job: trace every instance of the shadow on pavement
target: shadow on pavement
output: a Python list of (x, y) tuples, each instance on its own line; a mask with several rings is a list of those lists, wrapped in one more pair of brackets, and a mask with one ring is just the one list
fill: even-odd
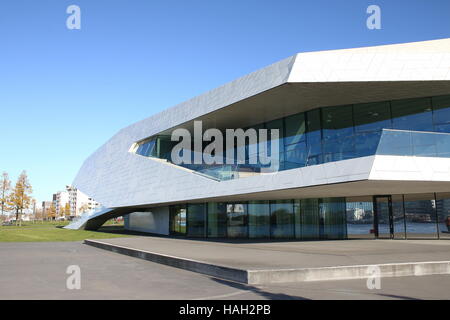
[(235, 282), (217, 278), (210, 278), (214, 281), (220, 284), (224, 285), (240, 290), (246, 291), (250, 291), (263, 297), (267, 299), (274, 300), (310, 300), (310, 299), (303, 297), (293, 296), (285, 294), (268, 292), (256, 287)]

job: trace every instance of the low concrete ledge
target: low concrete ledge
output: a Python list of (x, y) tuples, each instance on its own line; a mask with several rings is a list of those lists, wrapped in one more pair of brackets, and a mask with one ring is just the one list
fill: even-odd
[(122, 246), (115, 245), (95, 240), (91, 240), (85, 239), (84, 243), (91, 246), (130, 256), (174, 267), (225, 279), (244, 283), (248, 283), (246, 270), (215, 265), (205, 262), (156, 253)]
[(360, 265), (346, 266), (326, 267), (312, 268), (290, 269), (258, 270), (247, 270), (248, 274), (247, 278), (249, 284), (277, 283), (290, 282), (313, 281), (339, 280), (358, 279), (366, 279), (373, 275), (374, 267), (378, 267), (380, 277), (422, 276), (427, 275), (446, 274), (450, 274), (450, 261), (437, 261), (435, 262), (424, 262), (396, 263), (372, 265)]
[(130, 256), (178, 268), (204, 274), (215, 277), (238, 282), (255, 285), (259, 284), (280, 283), (310, 281), (342, 280), (355, 279), (366, 279), (373, 275), (374, 267), (378, 267), (379, 277), (422, 276), (427, 275), (446, 274), (450, 274), (450, 261), (415, 262), (362, 265), (356, 265), (325, 267), (318, 267), (291, 269), (247, 270), (212, 264), (207, 262), (194, 260), (136, 249), (95, 240), (85, 240), (84, 243), (95, 247)]

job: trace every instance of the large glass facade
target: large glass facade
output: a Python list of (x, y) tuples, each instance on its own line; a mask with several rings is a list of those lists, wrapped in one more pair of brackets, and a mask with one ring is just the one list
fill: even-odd
[(184, 234), (190, 237), (228, 238), (275, 239), (343, 239), (347, 238), (346, 213), (346, 198), (326, 198), (324, 199), (280, 200), (269, 201), (223, 202), (212, 202), (170, 206), (170, 234)]
[[(276, 152), (280, 170), (285, 170), (377, 154), (450, 157), (450, 95), (444, 96), (430, 97), (324, 107), (253, 125), (244, 129), (279, 129), (279, 148)], [(183, 166), (220, 180), (236, 179), (260, 173), (262, 166), (248, 163), (243, 164), (225, 165), (187, 164)], [(160, 135), (143, 141), (137, 145), (135, 152), (140, 155), (163, 158), (171, 161), (170, 149), (178, 142), (170, 142), (170, 137)], [(240, 148), (245, 151), (245, 159), (250, 159), (252, 151), (259, 150), (249, 145), (250, 141), (246, 138), (246, 145)], [(239, 149), (235, 145), (234, 154), (235, 158)], [(432, 133), (447, 133), (443, 136)], [(382, 130), (392, 130), (387, 132)]]
[(386, 195), (339, 198), (321, 198), (282, 200), (267, 200), (232, 202), (215, 202), (174, 205), (169, 208), (170, 217), (169, 226), (170, 234), (192, 237), (251, 239), (295, 239), (299, 240), (364, 239), (382, 238), (387, 239), (450, 239), (450, 193), (428, 194)]

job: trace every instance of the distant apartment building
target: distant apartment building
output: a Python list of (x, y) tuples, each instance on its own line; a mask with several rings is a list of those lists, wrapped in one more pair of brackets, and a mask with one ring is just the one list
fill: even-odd
[(71, 216), (76, 216), (80, 215), (85, 212), (92, 210), (100, 206), (100, 204), (93, 199), (76, 188), (70, 185), (66, 186), (66, 191), (68, 194), (69, 204), (70, 206)]
[(53, 194), (53, 203), (55, 207), (56, 215), (57, 216), (61, 216), (65, 215), (63, 211), (65, 208), (67, 203), (69, 203), (69, 193), (66, 191), (58, 191), (57, 193)]
[(52, 201), (42, 201), (42, 211), (43, 217), (48, 217), (49, 215), (52, 204)]

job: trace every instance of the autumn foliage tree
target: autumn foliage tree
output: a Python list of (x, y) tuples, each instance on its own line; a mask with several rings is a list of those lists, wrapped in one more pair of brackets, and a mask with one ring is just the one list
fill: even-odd
[(69, 217), (71, 215), (71, 211), (70, 204), (68, 203), (65, 204), (64, 213), (66, 217)]
[(54, 220), (52, 219), (56, 218), (56, 208), (54, 204), (52, 203), (48, 211), (48, 217), (50, 220)]
[(32, 187), (29, 181), (27, 176), (26, 171), (22, 171), (18, 178), (16, 183), (10, 195), (9, 194), (9, 199), (8, 203), (15, 212), (16, 218), (16, 225), (18, 222), (21, 226), (21, 218), (23, 211), (29, 208), (32, 202), (31, 194), (32, 192)]
[(11, 183), (9, 179), (9, 176), (7, 172), (3, 172), (0, 182), (0, 205), (1, 213), (2, 217), (4, 213), (8, 208), (8, 200), (9, 192), (11, 187)]

